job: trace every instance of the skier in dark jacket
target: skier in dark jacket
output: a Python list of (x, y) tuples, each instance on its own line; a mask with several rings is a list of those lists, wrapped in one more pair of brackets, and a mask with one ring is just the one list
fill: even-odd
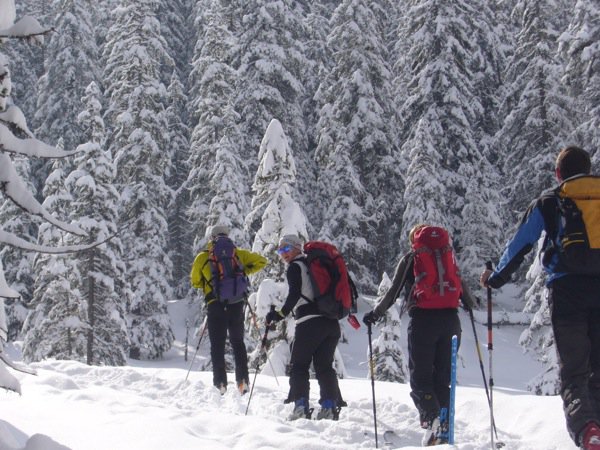
[[(444, 434), (448, 431), (440, 425), (440, 412), (443, 407), (448, 411), (450, 396), (451, 358), (451, 344), (452, 336), (457, 335), (460, 344), (461, 328), (457, 308), (425, 309), (416, 304), (413, 295), (413, 287), (415, 280), (413, 269), (414, 255), (412, 251), (402, 257), (396, 268), (391, 287), (379, 301), (373, 310), (364, 315), (363, 322), (368, 326), (375, 324), (395, 302), (404, 288), (405, 300), (402, 307), (407, 309), (410, 319), (408, 330), (408, 343), (411, 396), (419, 413), (421, 426), (425, 431), (422, 444), (426, 446), (446, 443), (447, 439)], [(475, 303), (466, 285), (463, 282), (461, 299), (465, 308), (472, 308)], [(427, 225), (420, 224), (410, 229), (409, 238), (412, 245), (414, 233)]]
[[(513, 237), (508, 243), (494, 271), (487, 270), (482, 273), (480, 283), (485, 287), (499, 288), (507, 282), (544, 232), (546, 236), (541, 252), (543, 266), (547, 274), (548, 299), (554, 336), (560, 367), (560, 389), (569, 433), (576, 444), (587, 450), (600, 450), (600, 275), (571, 273), (560, 266), (559, 251), (563, 232), (560, 220), (559, 201), (555, 188), (544, 192), (530, 205)], [(590, 155), (582, 149), (574, 146), (561, 149), (556, 162), (555, 173), (559, 183), (574, 177), (589, 175), (591, 168)], [(600, 200), (595, 207), (595, 214), (600, 215)], [(595, 225), (600, 227), (596, 218)]]
[(290, 389), (286, 403), (294, 402), (294, 409), (288, 420), (311, 418), (311, 410), (309, 406), (309, 369), (312, 361), (320, 389), (320, 409), (316, 419), (325, 419), (338, 420), (340, 407), (344, 405), (340, 395), (336, 371), (333, 366), (334, 356), (341, 333), (338, 321), (321, 315), (314, 300), (314, 295), (303, 251), (303, 242), (295, 235), (285, 235), (280, 240), (277, 252), (287, 265), (286, 275), (289, 287), (288, 295), (281, 310), (269, 312), (266, 317), (266, 324), (278, 322), (293, 311), (295, 321), (295, 332), (291, 352), (289, 385)]

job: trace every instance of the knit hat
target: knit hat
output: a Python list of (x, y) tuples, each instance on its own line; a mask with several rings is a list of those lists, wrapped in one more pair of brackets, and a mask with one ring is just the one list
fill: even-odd
[(211, 237), (215, 237), (219, 235), (228, 235), (230, 231), (230, 230), (229, 226), (222, 224), (215, 224), (211, 229)]
[(296, 235), (289, 234), (281, 237), (279, 242), (279, 246), (280, 248), (286, 245), (289, 245), (301, 251), (303, 250), (303, 240)]

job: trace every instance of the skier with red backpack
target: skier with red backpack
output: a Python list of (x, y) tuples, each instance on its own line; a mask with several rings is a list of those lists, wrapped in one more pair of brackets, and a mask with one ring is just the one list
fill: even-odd
[(427, 446), (447, 443), (447, 423), (439, 422), (442, 409), (448, 412), (450, 397), (451, 359), (451, 346), (452, 336), (456, 334), (460, 343), (461, 327), (457, 312), (460, 299), (466, 309), (473, 309), (475, 302), (468, 289), (461, 280), (448, 233), (443, 228), (421, 224), (411, 228), (409, 235), (412, 251), (403, 256), (396, 268), (391, 287), (379, 301), (373, 310), (364, 315), (363, 322), (368, 326), (375, 324), (393, 304), (404, 288), (406, 295), (402, 310), (407, 310), (410, 317), (408, 329), (408, 343), (411, 396), (419, 413), (421, 426), (425, 431), (422, 445)]
[(287, 298), (280, 310), (271, 310), (264, 320), (269, 325), (284, 319), (288, 314), (293, 313), (295, 320), (295, 333), (291, 350), (289, 383), (290, 387), (288, 397), (285, 403), (294, 403), (294, 408), (288, 419), (311, 418), (312, 410), (309, 406), (309, 370), (312, 361), (320, 388), (320, 409), (317, 415), (318, 420), (325, 419), (338, 420), (341, 407), (346, 405), (341, 397), (336, 372), (333, 366), (334, 356), (341, 332), (338, 320), (351, 312), (354, 295), (352, 291), (352, 285), (342, 258), (333, 245), (321, 242), (309, 242), (304, 245), (302, 240), (296, 235), (285, 235), (280, 239), (277, 252), (287, 266), (286, 275), (289, 287)]
[(244, 306), (249, 285), (248, 275), (258, 272), (266, 266), (267, 259), (256, 253), (237, 248), (229, 237), (229, 227), (222, 225), (214, 225), (210, 233), (211, 239), (206, 249), (198, 254), (193, 263), (190, 277), (192, 287), (203, 290), (207, 311), (207, 324), (210, 343), (214, 385), (223, 396), (227, 388), (227, 377), (225, 361), (225, 344), (228, 333), (230, 342), (234, 355), (236, 383), (239, 391), (242, 395), (247, 392), (249, 379), (248, 370), (247, 353), (244, 341)]

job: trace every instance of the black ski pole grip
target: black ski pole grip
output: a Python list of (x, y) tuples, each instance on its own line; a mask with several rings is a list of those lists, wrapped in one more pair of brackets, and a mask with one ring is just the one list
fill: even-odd
[(493, 270), (492, 262), (490, 261), (486, 261), (485, 265), (487, 270)]

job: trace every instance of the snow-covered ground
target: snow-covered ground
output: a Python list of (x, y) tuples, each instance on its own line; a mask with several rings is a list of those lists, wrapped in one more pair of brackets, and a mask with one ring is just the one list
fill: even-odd
[[(291, 407), (282, 403), (287, 393), (287, 378), (258, 375), (248, 414), (245, 415), (248, 396), (241, 397), (232, 387), (222, 398), (213, 387), (211, 373), (198, 371), (199, 364), (207, 355), (207, 347), (202, 346), (189, 378), (185, 381), (189, 363), (183, 357), (184, 321), (189, 312), (187, 303), (173, 301), (169, 306), (178, 343), (163, 361), (151, 362), (130, 361), (127, 367), (90, 367), (79, 363), (53, 360), (35, 364), (38, 376), (15, 373), (22, 385), (23, 396), (7, 392), (0, 393), (0, 450), (22, 449), (33, 450), (74, 450), (299, 449), (306, 450), (375, 448), (372, 390), (367, 371), (367, 336), (365, 326), (356, 332), (343, 320), (349, 342), (340, 346), (350, 376), (340, 381), (341, 390), (348, 403), (337, 422), (300, 420), (293, 422), (285, 421)], [(500, 439), (508, 450), (565, 450), (576, 449), (566, 433), (560, 397), (537, 397), (525, 391), (526, 382), (540, 370), (540, 365), (523, 354), (517, 343), (524, 326), (502, 326), (494, 329), (493, 365), (495, 386), (493, 392), (495, 418)], [(459, 353), (455, 446), (437, 447), (470, 450), (490, 448), (490, 426), (489, 411), (469, 316), (462, 311), (463, 340)], [(408, 384), (376, 382), (375, 389), (379, 448), (384, 448), (382, 433), (387, 429), (394, 429), (402, 440), (401, 448), (409, 449), (419, 447), (421, 438), (417, 414), (410, 398)], [(487, 329), (483, 324), (476, 324), (486, 376), (488, 368)], [(311, 380), (311, 400), (316, 407), (318, 388), (315, 380)], [(9, 348), (12, 357), (18, 359), (18, 347)], [(485, 321), (485, 312), (478, 311), (477, 320)]]

